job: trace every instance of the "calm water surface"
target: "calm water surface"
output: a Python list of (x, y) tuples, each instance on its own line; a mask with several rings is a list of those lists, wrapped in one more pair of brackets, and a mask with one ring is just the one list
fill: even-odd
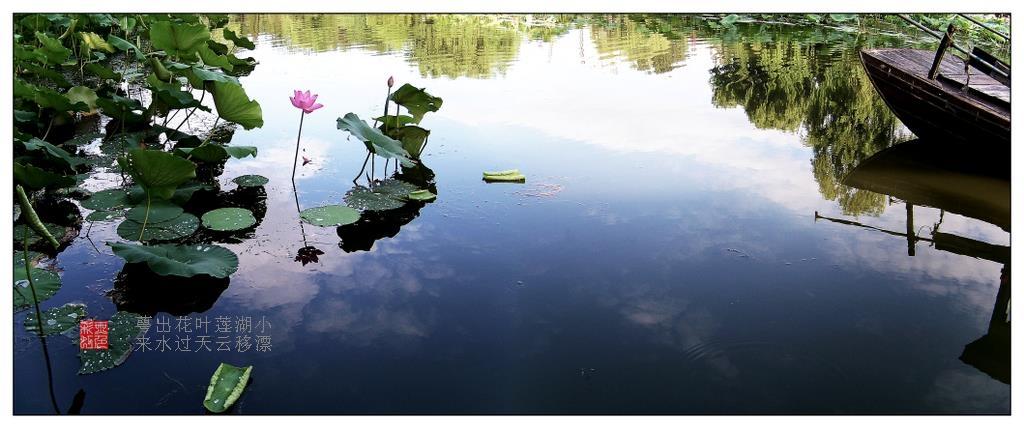
[[(266, 352), (136, 352), (118, 369), (79, 377), (76, 346), (58, 336), (48, 341), (56, 399), (63, 409), (80, 388), (86, 393), (83, 413), (203, 413), (202, 397), (218, 362), (255, 366), (252, 382), (233, 413), (1009, 413), (1009, 362), (983, 354), (984, 364), (964, 362), (965, 346), (993, 332), (1001, 274), (1009, 278), (1009, 265), (907, 238), (907, 202), (914, 203), (912, 233), (928, 239), (941, 219), (939, 231), (997, 246), (1009, 246), (1009, 232), (950, 208), (842, 184), (859, 163), (894, 143), (912, 139), (876, 96), (856, 57), (859, 48), (908, 42), (830, 29), (747, 25), (722, 30), (693, 19), (674, 17), (271, 16), (235, 16), (230, 27), (255, 36), (259, 66), (242, 83), (264, 109), (264, 128), (234, 133), (232, 143), (259, 146), (259, 157), (229, 161), (220, 183), (227, 190), (241, 173), (268, 176), (266, 213), (252, 237), (225, 245), (240, 255), (240, 267), (228, 286), (192, 303), (145, 297), (126, 307), (172, 321), (179, 315), (265, 318), (273, 346)], [(299, 168), (296, 186), (300, 208), (339, 203), (364, 160), (364, 147), (336, 128), (335, 119), (351, 111), (365, 118), (380, 114), (389, 75), (444, 98), (442, 110), (427, 115), (422, 125), (432, 131), (424, 162), (435, 174), (437, 201), (388, 215), (358, 230), (301, 226), (289, 177), (299, 114), (286, 99), (294, 89), (312, 89), (326, 107), (306, 117), (301, 148), (312, 162)], [(88, 303), (90, 316), (106, 319), (118, 309), (108, 294), (124, 264), (102, 242), (116, 240), (116, 223), (96, 223), (57, 258), (65, 287), (46, 304)], [(52, 413), (40, 341), (22, 331), (23, 312), (15, 314), (15, 413)], [(515, 168), (527, 175), (526, 184), (485, 184), (479, 172)], [(324, 251), (315, 264), (295, 262), (296, 252), (307, 245)], [(99, 174), (87, 184), (95, 190), (112, 186), (111, 174)]]

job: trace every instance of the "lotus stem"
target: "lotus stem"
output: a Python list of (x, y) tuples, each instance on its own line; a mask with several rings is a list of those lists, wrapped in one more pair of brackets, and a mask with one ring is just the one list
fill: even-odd
[(305, 114), (304, 110), (300, 115), (300, 123), (296, 145), (295, 156), (293, 162), (293, 170), (291, 178), (294, 183), (295, 172), (296, 173), (298, 155), (299, 153), (299, 147), (301, 139), (302, 128)]
[(371, 152), (367, 151), (367, 155), (362, 166), (360, 171), (357, 175), (353, 180), (353, 183), (357, 183), (357, 181), (362, 175), (366, 168), (366, 166), (369, 161), (372, 154)]
[(149, 191), (146, 192), (147, 198), (147, 203), (145, 216), (139, 236), (138, 241), (142, 241), (144, 235), (145, 227), (147, 226), (148, 220), (151, 204), (151, 197)]

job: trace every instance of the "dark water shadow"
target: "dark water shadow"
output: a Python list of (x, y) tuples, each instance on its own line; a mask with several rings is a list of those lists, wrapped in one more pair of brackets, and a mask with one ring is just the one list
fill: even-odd
[(126, 311), (144, 315), (152, 316), (159, 312), (165, 312), (175, 316), (182, 316), (194, 313), (203, 313), (211, 308), (229, 284), (230, 278), (220, 279), (204, 275), (199, 275), (189, 278), (174, 276), (161, 276), (154, 273), (144, 264), (126, 264), (114, 279), (114, 289), (108, 293), (118, 311)]

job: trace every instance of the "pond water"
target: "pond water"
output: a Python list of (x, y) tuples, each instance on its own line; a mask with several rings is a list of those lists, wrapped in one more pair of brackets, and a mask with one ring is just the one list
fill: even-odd
[[(1008, 352), (966, 356), (965, 347), (984, 337), (990, 350), (1009, 341), (992, 330), (1008, 324), (999, 284), (1009, 280), (1009, 260), (962, 251), (928, 240), (937, 230), (1009, 252), (1009, 225), (972, 219), (957, 199), (945, 206), (886, 191), (885, 179), (852, 187), (843, 181), (861, 162), (895, 143), (913, 139), (876, 96), (858, 61), (859, 48), (907, 45), (903, 39), (827, 28), (744, 24), (722, 29), (695, 18), (615, 15), (585, 17), (364, 15), (234, 16), (229, 26), (255, 38), (258, 67), (241, 81), (265, 113), (263, 128), (233, 133), (232, 143), (259, 147), (258, 157), (228, 161), (221, 185), (242, 174), (266, 175), (266, 211), (251, 237), (224, 245), (238, 253), (241, 264), (228, 285), (188, 299), (142, 296), (127, 305), (108, 296), (124, 264), (103, 242), (118, 240), (115, 223), (96, 222), (56, 259), (65, 286), (49, 303), (84, 302), (90, 315), (104, 320), (121, 306), (155, 316), (149, 339), (182, 337), (177, 317), (208, 318), (212, 339), (217, 316), (263, 321), (270, 350), (229, 351), (137, 351), (115, 370), (78, 376), (77, 346), (56, 336), (47, 342), (55, 399), (63, 410), (79, 390), (85, 392), (83, 413), (202, 414), (202, 397), (218, 362), (255, 366), (251, 383), (232, 412), (245, 414), (508, 413), (1009, 413)], [(336, 118), (352, 111), (367, 119), (382, 112), (388, 75), (444, 98), (443, 107), (422, 121), (432, 133), (423, 160), (434, 173), (437, 201), (387, 214), (357, 229), (300, 225), (297, 207), (340, 203), (364, 161), (364, 146), (336, 128)], [(41, 342), (20, 327), (26, 311), (15, 314), (15, 413), (53, 413)], [(286, 98), (296, 89), (311, 89), (325, 107), (305, 117), (301, 148), (310, 163), (298, 167), (294, 193), (289, 178), (299, 116)], [(480, 172), (514, 168), (527, 175), (524, 184), (487, 184)], [(296, 262), (297, 251), (309, 245), (322, 251), (315, 262)], [(99, 174), (86, 184), (94, 191), (112, 186), (112, 174)], [(145, 289), (148, 282), (121, 280), (118, 288)]]

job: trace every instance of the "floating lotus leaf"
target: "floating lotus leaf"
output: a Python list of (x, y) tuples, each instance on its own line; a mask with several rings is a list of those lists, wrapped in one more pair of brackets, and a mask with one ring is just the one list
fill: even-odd
[(231, 180), (239, 186), (237, 187), (261, 187), (266, 185), (269, 181), (269, 179), (263, 176), (259, 175), (245, 175), (234, 178), (236, 179)]
[[(39, 268), (31, 268), (32, 281), (35, 287), (35, 295), (39, 302), (42, 302), (56, 294), (61, 286), (61, 280), (59, 275), (55, 272)], [(27, 278), (24, 265), (19, 266), (15, 265), (13, 280), (13, 299), (15, 311), (32, 305), (36, 302), (33, 298), (32, 290), (30, 288), (30, 284)]]
[(131, 149), (126, 157), (120, 158), (119, 162), (126, 171), (130, 172), (135, 181), (154, 197), (161, 199), (170, 199), (179, 185), (181, 185), (195, 177), (195, 164), (188, 160), (170, 153), (157, 150)]
[(108, 189), (93, 193), (90, 198), (81, 202), (81, 205), (85, 208), (93, 210), (110, 210), (122, 208), (128, 205), (128, 192), (122, 189)]
[[(201, 183), (187, 183), (178, 187), (168, 200), (179, 205), (185, 205), (196, 191), (211, 189), (211, 186)], [(136, 185), (129, 189), (129, 194), (128, 198), (129, 204), (139, 204), (146, 200), (145, 190), (140, 186)]]
[(373, 185), (371, 189), (363, 186), (356, 186), (347, 193), (345, 197), (346, 204), (350, 207), (362, 210), (379, 211), (395, 209), (404, 205), (409, 193), (419, 190), (415, 185), (396, 179), (389, 179)]
[(245, 389), (251, 374), (253, 366), (237, 367), (225, 363), (221, 363), (211, 378), (203, 404), (206, 409), (215, 413), (220, 413), (225, 411), (235, 403)]
[(346, 193), (344, 200), (348, 206), (360, 210), (379, 211), (396, 209), (403, 206), (404, 202), (388, 195), (374, 192), (369, 188), (362, 186), (356, 186)]
[(147, 206), (144, 204), (137, 205), (129, 210), (126, 215), (126, 219), (138, 222), (147, 222), (147, 226), (150, 224), (164, 222), (178, 217), (183, 214), (183, 209), (179, 206), (167, 201), (162, 200), (152, 201), (147, 210)]
[(86, 220), (94, 222), (99, 222), (110, 221), (114, 220), (119, 219), (125, 215), (125, 212), (114, 210), (116, 211), (95, 211), (86, 216)]
[(112, 316), (108, 322), (108, 349), (80, 350), (79, 355), (81, 363), (79, 374), (90, 374), (113, 368), (123, 363), (132, 352), (137, 338), (146, 333), (139, 328), (138, 319), (141, 315), (120, 311)]
[(233, 231), (245, 229), (253, 226), (257, 221), (250, 210), (242, 208), (221, 208), (207, 212), (202, 215), (202, 223), (204, 227), (218, 231)]
[(356, 222), (360, 217), (359, 212), (351, 207), (340, 205), (331, 205), (327, 206), (310, 208), (302, 211), (299, 216), (305, 221), (311, 224), (319, 226), (337, 226), (349, 224)]
[[(18, 269), (24, 270), (25, 260), (25, 252), (20, 250), (13, 251), (13, 266)], [(48, 257), (45, 254), (33, 251), (28, 251), (28, 261), (30, 266), (34, 267), (38, 266), (39, 262)]]
[(491, 172), (485, 171), (483, 174), (483, 180), (489, 182), (525, 182), (525, 176), (520, 173), (516, 168), (511, 170), (497, 171)]
[[(79, 321), (86, 317), (86, 305), (78, 303), (69, 303), (62, 306), (41, 312), (42, 318), (42, 336), (64, 333), (73, 329), (78, 325)], [(39, 333), (39, 323), (37, 323), (35, 312), (30, 312), (24, 321), (24, 327), (30, 332)]]
[(407, 198), (411, 200), (420, 201), (428, 201), (436, 199), (436, 195), (432, 193), (428, 190), (418, 190), (408, 194)]
[[(28, 243), (29, 247), (35, 246), (38, 243), (47, 239), (41, 236), (25, 224), (19, 224), (14, 226), (13, 231), (13, 238), (17, 248), (21, 248), (24, 243), (24, 238), (25, 230), (28, 229)], [(53, 238), (59, 240), (67, 234), (67, 228), (57, 225), (49, 223), (44, 223), (43, 225)]]
[(115, 254), (131, 263), (146, 263), (154, 273), (165, 276), (170, 275), (184, 277), (192, 277), (196, 275), (207, 275), (217, 278), (224, 278), (229, 276), (238, 269), (238, 258), (236, 254), (227, 248), (215, 245), (138, 245), (123, 243), (107, 243), (112, 249)]
[(348, 113), (343, 117), (337, 119), (337, 128), (348, 132), (364, 143), (370, 151), (380, 156), (399, 160), (403, 166), (410, 166), (415, 165), (409, 157), (409, 153), (403, 148), (401, 142), (393, 139), (381, 133), (381, 131), (370, 126), (353, 113)]
[(396, 179), (387, 179), (373, 185), (372, 188), (373, 192), (387, 195), (395, 199), (402, 200), (410, 193), (418, 190), (418, 187), (410, 183)]
[(120, 224), (117, 229), (117, 234), (124, 239), (134, 241), (139, 241), (140, 237), (140, 233), (142, 233), (141, 241), (146, 241), (155, 240), (162, 241), (175, 240), (187, 237), (195, 233), (199, 226), (199, 219), (195, 216), (189, 213), (182, 213), (180, 216), (163, 222), (153, 223), (147, 223), (144, 232), (142, 232), (143, 223), (127, 219)]
[(419, 123), (425, 113), (430, 112), (435, 112), (440, 109), (443, 101), (440, 97), (436, 97), (429, 94), (422, 88), (417, 88), (409, 84), (405, 84), (389, 96), (391, 100), (407, 109), (412, 116), (415, 123)]

